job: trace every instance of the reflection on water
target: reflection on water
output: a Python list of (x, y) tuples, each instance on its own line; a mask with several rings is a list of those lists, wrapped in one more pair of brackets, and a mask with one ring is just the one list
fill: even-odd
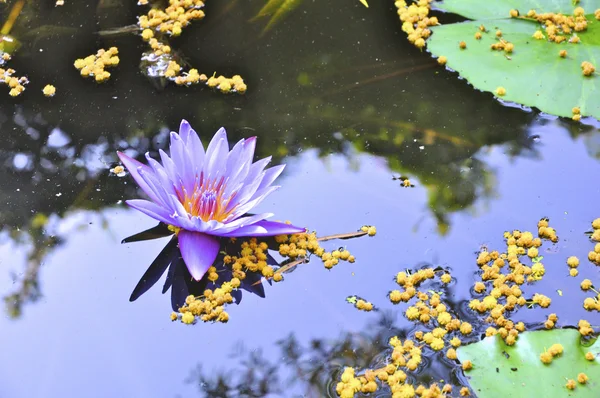
[[(24, 44), (10, 65), (32, 82), (18, 99), (0, 95), (0, 188), (2, 230), (0, 292), (7, 306), (7, 317), (0, 320), (0, 337), (7, 343), (0, 366), (0, 396), (87, 396), (198, 396), (219, 396), (217, 391), (247, 388), (257, 391), (285, 390), (288, 376), (299, 381), (294, 393), (318, 396), (331, 387), (339, 366), (377, 364), (390, 333), (409, 333), (395, 306), (385, 322), (374, 315), (359, 313), (343, 300), (354, 293), (381, 305), (396, 271), (424, 261), (451, 267), (458, 281), (451, 291), (453, 302), (465, 301), (472, 281), (474, 253), (481, 244), (497, 240), (503, 230), (528, 227), (542, 216), (551, 216), (562, 240), (544, 256), (559, 263), (564, 255), (587, 253), (581, 234), (598, 214), (593, 205), (598, 190), (592, 183), (598, 174), (599, 133), (588, 127), (559, 121), (501, 105), (489, 95), (477, 92), (406, 43), (402, 36), (393, 5), (371, 4), (369, 9), (340, 0), (326, 7), (307, 1), (262, 37), (263, 25), (248, 21), (265, 3), (254, 1), (206, 4), (207, 19), (191, 26), (173, 45), (193, 64), (225, 74), (241, 73), (248, 85), (246, 96), (226, 96), (198, 88), (167, 87), (158, 91), (139, 71), (142, 43), (135, 35), (97, 36), (96, 31), (132, 25), (138, 8), (133, 2), (71, 2), (57, 8), (46, 2), (28, 2), (12, 33)], [(372, 224), (378, 227), (377, 239), (351, 244), (358, 262), (329, 271), (309, 263), (290, 275), (284, 284), (267, 288), (267, 299), (249, 298), (227, 325), (200, 325), (188, 328), (168, 322), (169, 301), (156, 290), (130, 305), (127, 299), (140, 274), (167, 242), (119, 246), (120, 239), (150, 226), (147, 220), (123, 209), (122, 200), (140, 196), (133, 184), (108, 172), (117, 163), (116, 149), (140, 158), (147, 150), (155, 155), (182, 118), (188, 119), (202, 135), (225, 125), (232, 141), (258, 134), (257, 158), (273, 155), (274, 163), (288, 163), (281, 190), (264, 206), (283, 218), (307, 225), (323, 234), (354, 230), (357, 225)], [(116, 45), (122, 60), (109, 81), (100, 86), (81, 78), (72, 64), (77, 57)], [(568, 292), (578, 292), (577, 279), (548, 278), (548, 291), (563, 290), (565, 298), (555, 300), (560, 309), (572, 306)], [(262, 355), (226, 357), (241, 340), (247, 350), (261, 349)], [(29, 391), (27, 376), (16, 369), (39, 375), (39, 390)], [(416, 187), (404, 190), (392, 176), (407, 175)], [(40, 91), (47, 82), (57, 87), (57, 96), (48, 100)], [(88, 392), (98, 373), (113, 381)], [(573, 310), (563, 321), (575, 324), (584, 310)], [(228, 369), (242, 369), (239, 378), (228, 377)], [(256, 364), (263, 373), (251, 374), (246, 365)], [(199, 362), (201, 371), (183, 380)], [(0, 18), (4, 19), (7, 9), (0, 5)], [(592, 272), (582, 267), (582, 278)]]

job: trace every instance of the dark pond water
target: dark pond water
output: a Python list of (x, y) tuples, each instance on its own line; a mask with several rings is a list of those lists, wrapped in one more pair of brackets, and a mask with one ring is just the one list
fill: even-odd
[[(599, 277), (596, 268), (584, 260), (578, 278), (570, 278), (563, 260), (572, 254), (585, 258), (591, 246), (584, 233), (599, 215), (600, 133), (594, 128), (503, 105), (488, 94), (478, 92), (406, 42), (392, 2), (364, 8), (357, 0), (305, 1), (288, 17), (262, 36), (268, 18), (250, 22), (265, 1), (208, 2), (205, 21), (196, 22), (171, 44), (202, 73), (241, 74), (249, 86), (246, 95), (225, 95), (202, 88), (161, 87), (140, 73), (139, 60), (144, 47), (138, 35), (100, 36), (96, 32), (134, 24), (141, 9), (134, 1), (68, 1), (56, 9), (52, 2), (28, 1), (12, 32), (23, 44), (9, 65), (32, 81), (19, 98), (0, 95), (0, 226), (0, 292), (6, 306), (0, 321), (0, 397), (103, 397), (332, 396), (341, 366), (369, 367), (383, 362), (387, 338), (413, 330), (401, 313), (405, 306), (393, 306), (386, 297), (396, 272), (426, 263), (450, 268), (455, 279), (447, 297), (455, 308), (465, 308), (476, 273), (475, 254), (482, 245), (502, 249), (502, 232), (514, 229), (533, 230), (541, 217), (549, 216), (561, 239), (544, 252), (547, 276), (535, 290), (551, 297), (561, 325), (575, 324), (582, 316), (597, 324), (598, 314), (586, 314), (581, 305), (584, 296), (578, 286), (581, 279)], [(108, 172), (117, 162), (115, 151), (129, 149), (134, 156), (166, 147), (167, 132), (176, 129), (182, 117), (188, 120), (206, 141), (223, 125), (232, 143), (243, 137), (258, 135), (257, 157), (273, 155), (274, 163), (288, 164), (279, 182), (283, 187), (258, 207), (327, 235), (353, 231), (365, 224), (377, 225), (377, 236), (345, 242), (358, 260), (327, 271), (317, 260), (301, 266), (282, 283), (266, 287), (266, 299), (246, 294), (241, 305), (228, 308), (231, 318), (228, 324), (197, 324), (191, 327), (169, 321), (170, 300), (157, 287), (132, 304), (127, 299), (143, 272), (165, 244), (164, 240), (122, 245), (120, 239), (154, 225), (154, 221), (124, 206), (123, 200), (141, 196), (130, 177), (119, 178)], [(113, 45), (119, 48), (121, 61), (108, 82), (100, 86), (79, 76), (72, 61)], [(370, 299), (381, 311), (363, 314), (345, 302), (350, 294)], [(434, 360), (418, 376), (426, 381), (449, 372)], [(518, 313), (527, 322), (543, 321), (550, 310)], [(45, 98), (40, 91), (48, 82), (58, 87), (55, 98)], [(403, 188), (392, 176), (409, 176), (415, 188)], [(0, 3), (0, 17), (5, 20), (10, 6)]]

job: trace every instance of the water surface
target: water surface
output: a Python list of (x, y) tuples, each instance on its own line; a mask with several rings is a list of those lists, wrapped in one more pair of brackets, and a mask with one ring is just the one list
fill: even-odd
[[(321, 4), (306, 2), (271, 31), (261, 36), (266, 21), (249, 22), (264, 2), (208, 2), (205, 20), (196, 23), (173, 43), (202, 73), (242, 74), (250, 89), (245, 96), (227, 96), (202, 88), (159, 87), (139, 72), (138, 64), (143, 47), (138, 36), (99, 37), (96, 31), (133, 24), (139, 7), (106, 1), (67, 4), (60, 9), (38, 1), (27, 5), (13, 32), (24, 44), (10, 65), (32, 81), (21, 97), (0, 96), (0, 186), (2, 238), (0, 248), (0, 291), (7, 305), (0, 326), (3, 356), (0, 362), (0, 397), (231, 396), (211, 389), (218, 376), (231, 385), (253, 386), (254, 396), (292, 396), (320, 397), (333, 389), (337, 369), (347, 365), (373, 366), (383, 361), (387, 337), (412, 330), (402, 313), (404, 306), (393, 306), (386, 298), (396, 272), (426, 263), (450, 268), (454, 277), (449, 300), (462, 309), (476, 275), (475, 253), (483, 245), (501, 249), (504, 230), (533, 230), (541, 217), (549, 217), (561, 240), (544, 253), (547, 276), (535, 291), (549, 295), (563, 325), (594, 318), (581, 309), (580, 279), (597, 277), (597, 269), (583, 260), (579, 278), (569, 278), (564, 259), (572, 254), (585, 258), (591, 245), (583, 234), (598, 213), (600, 136), (595, 129), (502, 104), (470, 86), (406, 43), (393, 4), (364, 6), (339, 0)], [(301, 266), (282, 283), (266, 288), (266, 300), (246, 293), (241, 305), (229, 307), (229, 324), (200, 324), (190, 327), (169, 321), (170, 299), (157, 287), (132, 304), (127, 301), (132, 289), (166, 240), (120, 245), (120, 239), (154, 225), (152, 219), (124, 207), (123, 200), (140, 196), (131, 178), (111, 175), (118, 149), (139, 156), (166, 146), (167, 132), (186, 117), (206, 142), (221, 125), (227, 128), (231, 142), (252, 135), (258, 136), (257, 157), (273, 155), (273, 163), (287, 163), (280, 189), (258, 208), (325, 234), (353, 231), (365, 224), (377, 225), (377, 237), (328, 244), (331, 249), (344, 243), (358, 259), (355, 264), (341, 264), (328, 272), (317, 260)], [(119, 46), (121, 61), (109, 82), (100, 86), (82, 79), (72, 65), (73, 60), (113, 45)], [(355, 294), (372, 301), (381, 311), (369, 314), (356, 311), (344, 298)], [(528, 322), (543, 320), (550, 310), (519, 314)], [(55, 99), (42, 97), (41, 88), (49, 82), (58, 87)], [(416, 187), (404, 189), (392, 176), (408, 175)], [(5, 18), (8, 9), (2, 4), (0, 17)], [(431, 363), (430, 374), (440, 365)]]

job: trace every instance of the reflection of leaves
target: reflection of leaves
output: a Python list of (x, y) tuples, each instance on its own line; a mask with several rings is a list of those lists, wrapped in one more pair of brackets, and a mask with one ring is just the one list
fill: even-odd
[(302, 0), (268, 0), (258, 13), (252, 20), (264, 17), (271, 16), (267, 24), (263, 30), (262, 34), (267, 32), (274, 27), (275, 24), (279, 22), (286, 17), (296, 8), (302, 3)]
[(130, 301), (134, 301), (147, 291), (160, 279), (171, 263), (173, 263), (179, 255), (179, 251), (177, 249), (177, 239), (173, 236), (168, 244), (162, 250), (152, 263), (136, 286), (130, 297)]
[(202, 397), (284, 397), (297, 396), (296, 391), (303, 391), (302, 396), (315, 397), (336, 396), (335, 385), (331, 381), (336, 379), (342, 366), (351, 366), (362, 369), (379, 360), (378, 355), (386, 348), (388, 339), (391, 333), (392, 317), (383, 313), (377, 323), (369, 326), (364, 333), (345, 333), (335, 340), (315, 339), (304, 346), (293, 333), (276, 343), (281, 352), (280, 359), (272, 362), (267, 359), (260, 350), (250, 350), (240, 345), (232, 355), (238, 366), (234, 369), (228, 369), (217, 374), (213, 372), (205, 372), (199, 365), (186, 381), (198, 385)]
[[(475, 20), (432, 27), (434, 33), (428, 41), (428, 48), (434, 55), (447, 57), (447, 65), (456, 71), (478, 89), (493, 92), (499, 87), (504, 87), (507, 93), (501, 98), (529, 106), (534, 106), (547, 113), (565, 117), (572, 117), (572, 107), (580, 107), (582, 115), (600, 118), (600, 90), (595, 82), (599, 76), (583, 76), (581, 66), (582, 62), (600, 59), (600, 28), (592, 15), (587, 18), (589, 22), (587, 30), (575, 34), (582, 39), (579, 44), (565, 44), (573, 35), (563, 35), (565, 43), (558, 44), (547, 39), (537, 40), (531, 37), (539, 29), (547, 36), (540, 23), (522, 18), (510, 18), (509, 11), (516, 6), (514, 1), (502, 0), (482, 2), (475, 0), (468, 1), (447, 0), (437, 5), (442, 9)], [(557, 0), (540, 6), (538, 2), (518, 2), (522, 14), (531, 8), (539, 12), (563, 12), (567, 15), (572, 15), (574, 7), (570, 0)], [(501, 41), (514, 43), (514, 52), (507, 54), (503, 51), (490, 51), (490, 46)], [(474, 36), (481, 24), (489, 28), (478, 41)], [(564, 59), (558, 55), (562, 48), (569, 53)], [(463, 50), (456, 44), (465, 41), (467, 47)], [(496, 29), (503, 33), (499, 40), (495, 34)], [(585, 5), (592, 8), (594, 3), (600, 5), (597, 0)]]
[[(596, 356), (600, 351), (600, 344), (597, 340), (591, 347), (585, 347), (581, 344), (579, 331), (572, 329), (558, 329), (550, 331), (545, 330), (521, 333), (516, 344), (508, 347), (499, 335), (486, 338), (479, 342), (461, 347), (457, 350), (460, 361), (471, 360), (474, 368), (469, 372), (471, 386), (481, 398), (516, 395), (521, 396), (565, 397), (567, 392), (564, 386), (567, 379), (577, 379), (577, 375), (583, 371), (591, 380), (598, 380), (600, 376), (599, 358), (589, 361), (585, 359), (585, 353), (590, 351)], [(560, 344), (565, 348), (561, 356), (555, 357), (550, 365), (543, 364), (539, 356), (554, 344)], [(597, 397), (597, 392), (593, 388), (579, 385), (575, 395), (579, 397)], [(538, 379), (539, 383), (531, 382)]]
[(42, 294), (39, 282), (39, 272), (43, 261), (48, 252), (61, 243), (61, 239), (56, 236), (49, 235), (45, 232), (44, 228), (47, 222), (47, 217), (38, 216), (33, 218), (31, 226), (27, 232), (32, 247), (27, 256), (27, 265), (24, 274), (18, 284), (20, 285), (15, 292), (4, 297), (8, 313), (11, 318), (17, 318), (21, 317), (23, 305), (29, 302), (37, 302), (42, 296)]
[(58, 35), (59, 36), (64, 35), (68, 35), (73, 36), (77, 31), (77, 29), (73, 27), (69, 27), (54, 25), (44, 25), (34, 29), (29, 29), (25, 34), (24, 32), (23, 37), (29, 40), (33, 38), (38, 39), (45, 39), (50, 38), (55, 39), (59, 39)]

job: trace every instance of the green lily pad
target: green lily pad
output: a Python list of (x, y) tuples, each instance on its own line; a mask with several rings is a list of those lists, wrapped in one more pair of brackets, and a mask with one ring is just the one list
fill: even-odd
[[(549, 398), (570, 396), (581, 397), (598, 397), (600, 382), (600, 344), (598, 340), (588, 346), (582, 344), (579, 332), (574, 329), (556, 329), (549, 331), (533, 331), (519, 334), (517, 342), (514, 346), (507, 346), (499, 335), (486, 338), (479, 342), (460, 347), (457, 352), (460, 362), (470, 360), (473, 364), (473, 369), (466, 372), (472, 389), (479, 398), (488, 398), (513, 396), (518, 397), (542, 397)], [(554, 344), (562, 344), (564, 352), (547, 365), (541, 362), (539, 355)], [(578, 384), (572, 392), (564, 386), (569, 378), (576, 381), (579, 373), (584, 373), (590, 378), (587, 384)], [(584, 358), (587, 352), (591, 352), (597, 357), (592, 362)]]
[[(448, 0), (434, 4), (441, 10), (452, 12), (474, 20), (432, 27), (432, 35), (427, 42), (427, 48), (434, 56), (446, 56), (448, 67), (456, 71), (476, 88), (494, 93), (501, 86), (506, 92), (501, 99), (537, 108), (546, 113), (566, 117), (572, 117), (574, 107), (580, 107), (582, 116), (590, 116), (600, 119), (600, 74), (595, 73), (590, 76), (583, 76), (581, 65), (584, 61), (591, 62), (600, 72), (600, 22), (594, 18), (594, 11), (600, 7), (600, 0), (588, 1), (584, 3), (588, 25), (587, 30), (577, 33), (581, 43), (555, 43), (545, 39), (535, 40), (532, 35), (539, 30), (546, 34), (538, 21), (510, 17), (510, 9), (516, 9), (523, 15), (533, 8), (537, 13), (550, 12), (560, 12), (566, 15), (572, 15), (575, 8), (571, 0), (533, 1), (498, 0), (494, 1), (464, 0)], [(496, 34), (497, 29), (502, 32), (501, 39), (515, 45), (512, 53), (493, 50), (489, 46), (500, 41)], [(458, 47), (461, 40), (467, 44), (465, 50)], [(566, 58), (558, 56), (561, 50), (567, 50)], [(483, 36), (478, 41), (475, 37), (477, 31)], [(483, 24), (487, 31), (481, 33), (479, 27)]]

